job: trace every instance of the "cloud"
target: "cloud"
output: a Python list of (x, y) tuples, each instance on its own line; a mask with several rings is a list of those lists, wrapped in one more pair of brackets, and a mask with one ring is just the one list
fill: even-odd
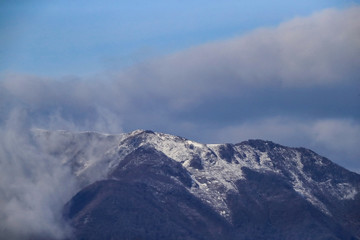
[[(145, 86), (146, 92), (169, 100), (173, 107), (188, 106), (204, 98), (219, 94), (242, 94), (250, 87), (265, 86), (275, 86), (285, 88), (323, 86), (341, 84), (352, 84), (356, 82), (360, 72), (360, 61), (358, 57), (360, 53), (360, 6), (344, 10), (326, 10), (309, 17), (294, 19), (275, 28), (260, 29), (243, 36), (225, 41), (206, 44), (139, 66), (135, 66), (132, 70), (126, 73), (124, 77), (140, 86)], [(152, 85), (156, 83), (156, 88)]]
[(346, 152), (347, 157), (352, 159), (355, 158), (360, 159), (360, 149), (358, 148), (358, 144), (360, 141), (360, 125), (359, 123), (349, 119), (340, 120), (336, 119), (325, 119), (327, 120), (318, 121), (313, 124), (312, 129), (312, 138), (315, 144), (319, 144), (324, 147), (336, 152)]
[(221, 142), (227, 141), (236, 142), (249, 139), (264, 139), (269, 140), (289, 146), (296, 147), (306, 147), (326, 156), (346, 167), (358, 172), (360, 172), (359, 164), (360, 152), (358, 145), (360, 141), (360, 123), (350, 119), (329, 119), (303, 120), (280, 117), (272, 117), (255, 121), (247, 122), (237, 125), (215, 130), (213, 137), (217, 139)]
[(86, 109), (90, 102), (106, 105), (115, 110), (120, 111), (128, 110), (129, 105), (140, 108), (145, 105), (163, 103), (170, 108), (180, 109), (188, 107), (203, 101), (216, 95), (232, 95), (245, 94), (249, 88), (269, 86), (281, 88), (302, 88), (318, 86), (350, 85), (358, 82), (357, 78), (360, 74), (360, 41), (360, 7), (356, 6), (345, 10), (328, 9), (308, 17), (299, 17), (273, 28), (258, 29), (243, 36), (224, 41), (201, 45), (181, 52), (133, 66), (132, 68), (117, 74), (103, 76), (99, 75), (100, 81), (88, 81), (76, 79), (62, 79), (55, 81), (35, 76), (22, 76), (16, 75), (6, 76), (2, 86), (15, 98), (34, 107), (51, 107), (59, 105), (65, 108)]
[(62, 218), (62, 207), (70, 198), (75, 193), (76, 187), (76, 183), (75, 179), (68, 168), (62, 165), (59, 160), (39, 150), (32, 138), (29, 129), (26, 111), (19, 109), (12, 111), (7, 120), (5, 125), (1, 125), (0, 132), (0, 232), (2, 239), (27, 239), (33, 237), (41, 237), (59, 239), (70, 236), (71, 230)]
[(6, 94), (3, 102), (5, 102), (2, 116), (6, 116), (14, 107), (21, 106), (27, 109), (30, 116), (28, 120), (32, 120), (32, 124), (39, 125), (45, 128), (52, 129), (65, 129), (75, 131), (92, 129), (96, 131), (113, 132), (122, 132), (121, 121), (118, 115), (116, 115), (117, 111), (123, 107), (123, 99), (112, 88), (113, 84), (110, 84), (103, 79), (96, 81), (87, 81), (75, 78), (55, 79), (29, 75), (9, 74), (4, 76), (0, 84), (0, 88)]

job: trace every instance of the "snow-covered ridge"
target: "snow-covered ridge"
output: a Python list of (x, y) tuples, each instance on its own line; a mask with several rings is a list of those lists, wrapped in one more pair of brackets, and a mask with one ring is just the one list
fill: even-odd
[(251, 140), (236, 144), (203, 144), (173, 135), (142, 130), (138, 130), (124, 134), (113, 135), (90, 132), (75, 133), (64, 131), (49, 131), (37, 129), (33, 131), (38, 144), (42, 150), (58, 156), (63, 163), (71, 166), (75, 175), (85, 184), (106, 178), (126, 156), (141, 146), (150, 146), (163, 153), (170, 158), (180, 163), (189, 173), (195, 185), (188, 190), (210, 205), (225, 218), (230, 219), (230, 212), (227, 206), (226, 199), (227, 194), (232, 191), (237, 191), (236, 181), (247, 178), (241, 169), (245, 167), (258, 172), (279, 174), (289, 179), (294, 190), (309, 202), (327, 214), (331, 215), (325, 204), (314, 194), (315, 190), (328, 193), (339, 200), (354, 199), (358, 192), (358, 187), (340, 178), (333, 182), (331, 176), (324, 178), (318, 176), (310, 170), (318, 168), (325, 169), (331, 163), (327, 160), (309, 150), (298, 148), (285, 147), (268, 141), (256, 140)]

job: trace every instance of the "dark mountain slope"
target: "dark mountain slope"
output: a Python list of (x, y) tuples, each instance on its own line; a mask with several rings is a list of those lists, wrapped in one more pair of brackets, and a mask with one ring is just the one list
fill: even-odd
[(66, 216), (71, 219), (72, 223), (76, 230), (75, 234), (77, 239), (195, 239), (229, 239), (228, 234), (231, 229), (230, 225), (210, 207), (191, 194), (185, 187), (191, 187), (192, 181), (185, 169), (179, 164), (152, 148), (146, 147), (141, 147), (126, 157), (111, 175), (117, 180), (105, 180), (94, 183), (77, 194), (66, 206)]

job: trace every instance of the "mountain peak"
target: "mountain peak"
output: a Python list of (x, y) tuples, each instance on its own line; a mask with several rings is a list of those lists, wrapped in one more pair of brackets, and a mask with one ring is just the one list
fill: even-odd
[[(255, 227), (257, 221), (266, 233), (263, 239), (276, 238), (283, 238), (281, 234), (287, 234), (285, 228), (280, 235), (276, 235), (267, 224), (271, 222), (275, 227), (289, 215), (296, 214), (303, 218), (302, 222), (293, 222), (295, 229), (305, 229), (310, 227), (303, 222), (317, 222), (315, 228), (320, 232), (330, 232), (330, 237), (342, 232), (341, 236), (333, 239), (346, 239), (350, 236), (360, 237), (360, 207), (360, 175), (349, 171), (308, 149), (287, 147), (273, 142), (256, 139), (234, 144), (203, 144), (180, 137), (148, 130), (136, 130), (130, 133), (110, 136), (104, 135), (91, 136), (78, 133), (69, 133), (61, 141), (62, 146), (57, 146), (56, 154), (62, 158), (66, 164), (73, 166), (74, 173), (81, 181), (81, 188), (95, 184), (96, 188), (110, 186), (120, 192), (132, 195), (131, 190), (138, 197), (141, 191), (145, 191), (150, 203), (166, 211), (178, 205), (187, 215), (181, 219), (193, 218), (207, 226), (218, 223), (222, 230), (230, 228), (230, 232), (239, 237), (229, 237), (229, 239), (243, 239), (240, 232), (246, 231), (245, 236), (259, 236)], [(70, 217), (80, 226), (88, 225), (82, 216), (92, 216), (90, 210), (79, 211), (75, 213)], [(209, 239), (221, 239), (220, 234), (202, 231)], [(98, 204), (94, 201), (90, 207), (81, 209), (91, 209)], [(40, 145), (47, 141), (41, 141), (41, 135), (37, 135)], [(312, 237), (307, 233), (303, 233), (303, 239)], [(100, 190), (106, 195), (112, 195), (106, 190)], [(99, 203), (106, 200), (102, 198), (96, 198)], [(176, 202), (174, 196), (178, 196), (180, 200)], [(209, 212), (211, 216), (205, 214), (204, 209)], [(295, 204), (296, 212), (290, 204)], [(338, 231), (333, 233), (332, 227)], [(192, 239), (202, 239), (198, 236)], [(114, 197), (120, 201), (119, 196)]]

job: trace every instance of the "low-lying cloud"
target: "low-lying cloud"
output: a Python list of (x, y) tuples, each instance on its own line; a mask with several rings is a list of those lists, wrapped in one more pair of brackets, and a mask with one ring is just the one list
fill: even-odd
[(0, 129), (0, 233), (1, 239), (27, 239), (33, 237), (42, 237), (52, 239), (62, 239), (71, 235), (71, 229), (62, 218), (62, 210), (63, 206), (70, 198), (76, 189), (76, 182), (68, 167), (62, 165), (61, 161), (39, 150), (29, 131), (29, 126), (26, 120), (26, 112), (19, 109), (12, 111), (5, 123)]
[(257, 121), (245, 122), (239, 125), (230, 126), (213, 132), (215, 138), (222, 142), (227, 141), (236, 142), (240, 139), (264, 139), (269, 140), (289, 146), (296, 147), (307, 147), (329, 157), (333, 160), (339, 162), (355, 171), (360, 172), (359, 163), (360, 150), (357, 145), (360, 139), (360, 124), (350, 119), (329, 119), (307, 120), (292, 119), (281, 117), (271, 117), (273, 118), (263, 119)]

